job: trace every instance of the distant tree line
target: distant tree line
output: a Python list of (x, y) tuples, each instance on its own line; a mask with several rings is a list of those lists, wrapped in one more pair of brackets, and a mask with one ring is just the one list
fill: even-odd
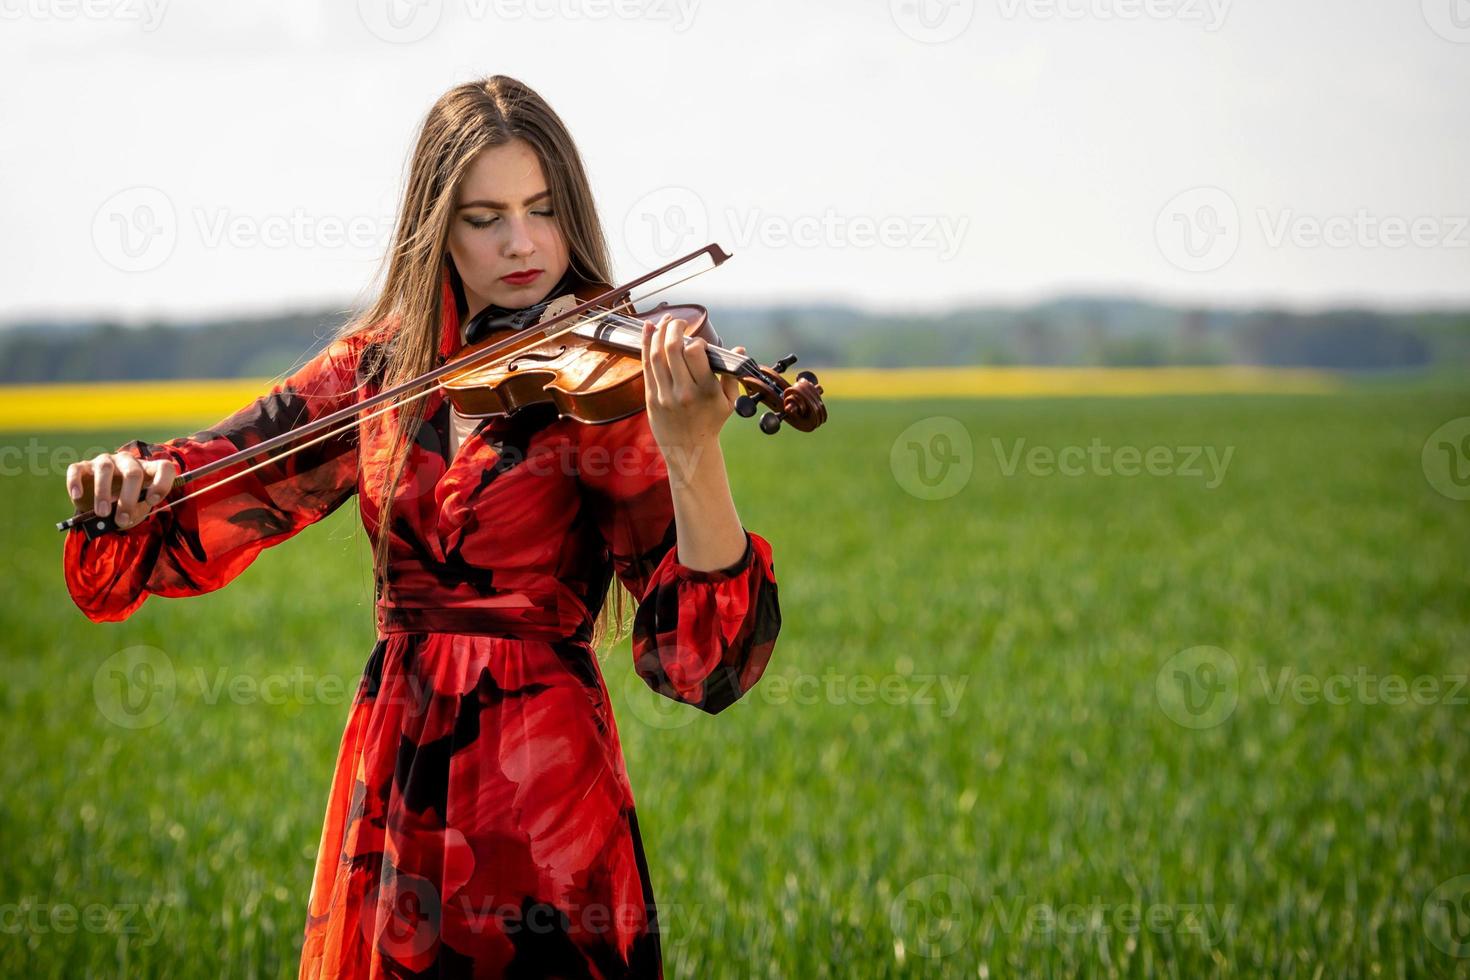
[[(1133, 366), (1239, 364), (1366, 371), (1470, 365), (1470, 311), (1388, 312), (1353, 309), (1303, 313), (1274, 309), (1247, 311), (1178, 307), (1129, 299), (1072, 297), (1025, 307), (973, 307), (940, 314), (881, 315), (832, 305), (712, 309), (712, 321), (727, 345), (741, 344), (767, 364), (787, 353), (797, 353), (800, 366), (1063, 365)], [(0, 327), (0, 383), (185, 378), (273, 377), (288, 371), (321, 348), (350, 315), (350, 310), (320, 310), (301, 313), (199, 322), (154, 323), (139, 327), (106, 322), (26, 322)]]

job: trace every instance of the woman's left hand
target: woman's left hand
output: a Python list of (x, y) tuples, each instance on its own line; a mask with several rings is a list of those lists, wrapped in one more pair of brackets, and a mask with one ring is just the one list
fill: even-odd
[[(732, 413), (741, 391), (740, 383), (729, 374), (716, 375), (708, 360), (708, 341), (698, 336), (685, 343), (686, 321), (665, 314), (656, 325), (645, 319), (642, 337), (642, 361), (647, 406), (652, 433), (663, 450), (693, 451), (717, 441), (720, 429)], [(744, 346), (732, 349), (744, 354)]]

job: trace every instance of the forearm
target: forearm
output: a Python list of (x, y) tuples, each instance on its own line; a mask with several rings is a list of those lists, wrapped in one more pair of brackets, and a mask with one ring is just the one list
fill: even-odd
[(710, 571), (729, 567), (741, 559), (746, 549), (746, 535), (733, 501), (720, 442), (716, 438), (689, 451), (665, 452), (675, 515), (677, 540), (676, 561), (696, 571)]

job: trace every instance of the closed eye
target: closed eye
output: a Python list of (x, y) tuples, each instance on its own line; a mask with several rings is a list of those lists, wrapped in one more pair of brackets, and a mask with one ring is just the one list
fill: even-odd
[[(499, 220), (498, 216), (493, 216), (486, 219), (478, 220), (467, 218), (464, 220), (471, 226), (477, 228), (484, 228)], [(554, 210), (546, 209), (531, 212), (532, 215), (547, 217), (554, 217)]]

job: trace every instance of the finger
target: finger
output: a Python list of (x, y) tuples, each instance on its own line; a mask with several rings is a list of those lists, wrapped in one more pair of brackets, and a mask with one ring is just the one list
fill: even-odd
[(84, 495), (84, 482), (86, 474), (84, 468), (89, 467), (89, 463), (84, 461), (70, 464), (66, 472), (66, 485), (68, 494), (74, 505), (79, 505)]
[(686, 354), (684, 329), (685, 321), (671, 318), (664, 326), (662, 341), (674, 393), (676, 398), (682, 405), (693, 399), (696, 387), (688, 362)]
[(655, 326), (655, 334), (651, 342), (651, 368), (655, 377), (660, 403), (666, 405), (671, 404), (675, 395), (673, 381), (671, 377), (664, 344), (665, 326), (670, 317), (666, 313)]
[(733, 409), (735, 401), (741, 393), (741, 387), (738, 379), (735, 375), (726, 373), (719, 374), (719, 383), (731, 408)]
[(708, 342), (701, 338), (697, 337), (690, 340), (684, 348), (684, 356), (694, 387), (706, 393), (712, 393), (721, 385), (709, 362), (708, 349)]
[(94, 500), (93, 512), (100, 516), (108, 516), (112, 501), (112, 480), (115, 467), (110, 454), (100, 454), (92, 460)]
[(118, 454), (118, 472), (123, 477), (116, 508), (116, 523), (121, 527), (131, 526), (140, 520), (144, 511), (139, 502), (145, 472), (140, 461), (129, 454)]
[(659, 378), (653, 370), (654, 342), (659, 336), (659, 330), (652, 320), (644, 320), (644, 335), (642, 335), (642, 364), (644, 364), (644, 390), (645, 400), (649, 404), (656, 404), (661, 396), (659, 389)]
[(656, 328), (652, 321), (644, 320), (644, 328), (642, 332), (642, 349), (641, 356), (646, 397), (646, 401), (651, 404), (657, 402), (660, 395), (655, 374), (652, 369), (652, 354), (653, 340), (656, 335)]
[(176, 468), (171, 460), (161, 460), (152, 465), (152, 478), (148, 488), (148, 493), (145, 507), (150, 510), (163, 500), (171, 490), (173, 482), (176, 476)]
[[(742, 388), (737, 377), (730, 374), (722, 374), (720, 378), (721, 384), (733, 410), (735, 402), (742, 393)], [(737, 346), (731, 349), (742, 356), (746, 354), (746, 348), (742, 346)]]

